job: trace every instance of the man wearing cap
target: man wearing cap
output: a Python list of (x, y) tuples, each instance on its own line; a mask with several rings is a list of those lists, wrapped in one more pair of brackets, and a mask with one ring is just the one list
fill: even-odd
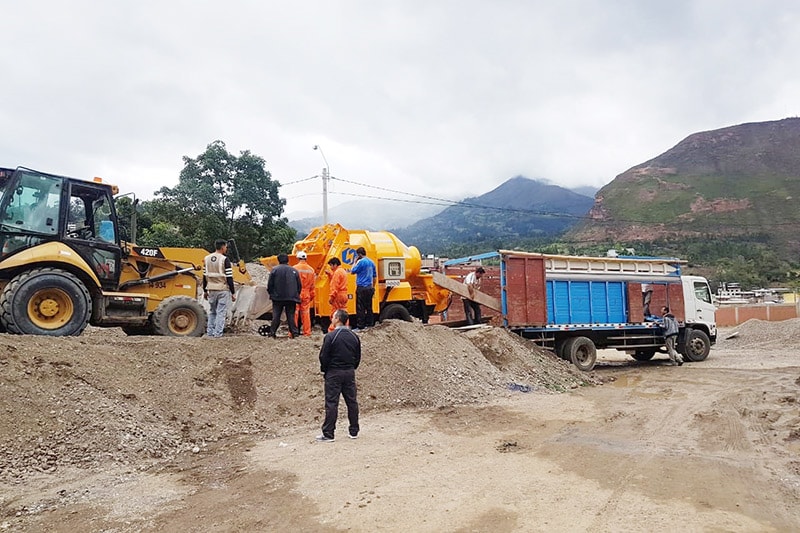
[[(480, 324), (481, 320), (481, 313), (480, 304), (466, 297), (462, 297), (464, 307), (465, 317), (468, 325)], [(471, 296), (474, 296), (475, 291), (480, 290), (481, 284), (481, 279), (485, 271), (483, 267), (479, 266), (474, 271), (469, 273), (465, 278), (464, 283), (467, 287)]]
[(298, 272), (301, 282), (300, 303), (298, 307), (296, 315), (298, 324), (302, 324), (302, 335), (307, 336), (311, 336), (311, 322), (310, 309), (315, 297), (315, 271), (307, 262), (307, 253), (301, 250), (296, 255), (298, 263), (294, 268)]
[(351, 268), (350, 273), (356, 275), (356, 329), (363, 329), (374, 326), (374, 317), (372, 309), (372, 303), (375, 290), (374, 285), (377, 278), (377, 271), (375, 263), (366, 255), (366, 251), (364, 247), (359, 247), (356, 251), (358, 259), (354, 266)]

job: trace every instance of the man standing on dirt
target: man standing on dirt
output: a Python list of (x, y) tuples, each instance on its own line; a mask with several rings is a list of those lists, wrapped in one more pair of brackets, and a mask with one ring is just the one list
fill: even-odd
[(311, 322), (310, 309), (315, 297), (315, 284), (316, 278), (314, 269), (307, 262), (307, 253), (301, 250), (296, 255), (299, 263), (294, 267), (300, 276), (301, 284), (300, 303), (296, 315), (298, 323), (302, 323), (302, 334), (305, 336), (311, 336)]
[[(481, 313), (480, 304), (466, 297), (462, 297), (462, 301), (464, 306), (465, 317), (468, 325), (480, 324), (481, 320)], [(474, 296), (475, 291), (480, 290), (481, 284), (481, 279), (485, 271), (482, 266), (478, 266), (474, 271), (469, 273), (465, 278), (464, 283), (468, 288), (470, 296)]]
[(348, 298), (347, 287), (347, 279), (346, 272), (341, 267), (341, 262), (337, 257), (333, 257), (327, 262), (331, 270), (327, 273), (330, 279), (329, 296), (329, 303), (331, 306), (331, 323), (327, 331), (334, 331), (334, 316), (338, 310), (346, 310)]
[(222, 337), (228, 307), (230, 303), (236, 301), (232, 265), (227, 255), (227, 241), (219, 238), (215, 243), (215, 251), (204, 258), (204, 268), (202, 285), (205, 299), (209, 302), (210, 310), (207, 325), (207, 337), (212, 338)]
[(349, 425), (348, 430), (349, 438), (357, 439), (359, 431), (359, 412), (355, 374), (361, 360), (361, 345), (359, 337), (347, 327), (349, 317), (347, 312), (343, 309), (339, 309), (333, 315), (332, 321), (333, 331), (326, 333), (319, 355), (320, 365), (320, 371), (324, 374), (325, 418), (322, 427), (322, 434), (316, 437), (316, 442), (333, 442), (338, 415), (339, 395), (343, 397), (347, 407)]
[(364, 247), (359, 247), (356, 251), (358, 259), (354, 266), (351, 268), (350, 273), (356, 275), (356, 329), (360, 330), (374, 326), (374, 318), (372, 305), (375, 289), (374, 285), (377, 278), (377, 271), (375, 263), (366, 255), (366, 251)]
[(662, 315), (663, 323), (662, 327), (666, 345), (671, 362), (671, 364), (680, 366), (684, 363), (682, 356), (676, 351), (675, 347), (679, 329), (678, 322), (672, 313), (671, 315), (669, 308), (665, 306), (662, 309)]
[(281, 321), (281, 314), (285, 314), (291, 338), (299, 337), (299, 332), (295, 320), (296, 306), (300, 301), (301, 283), (299, 274), (295, 269), (288, 265), (288, 254), (282, 253), (277, 256), (279, 264), (270, 271), (267, 288), (272, 304), (272, 321), (269, 336), (275, 337)]

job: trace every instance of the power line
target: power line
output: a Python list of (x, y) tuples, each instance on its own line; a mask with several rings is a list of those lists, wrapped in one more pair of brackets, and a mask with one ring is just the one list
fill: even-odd
[(307, 181), (318, 178), (319, 176), (320, 175), (316, 175), (307, 178), (295, 180), (290, 182), (284, 183), (280, 183), (279, 182), (280, 186), (284, 186), (291, 185)]

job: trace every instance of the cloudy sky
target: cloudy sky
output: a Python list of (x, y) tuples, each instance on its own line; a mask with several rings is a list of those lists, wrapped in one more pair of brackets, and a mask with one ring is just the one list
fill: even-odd
[(800, 2), (789, 0), (440, 0), (327, 1), (77, 0), (0, 0), (3, 43), (0, 47), (0, 167), (24, 166), (77, 177), (101, 176), (146, 199), (158, 188), (176, 185), (184, 154), (196, 158), (212, 140), (223, 140), (234, 154), (247, 149), (263, 157), (287, 201), (286, 213), (321, 210), (321, 179), (301, 180), (320, 174), (326, 162), (312, 146), (321, 145), (332, 175), (330, 205), (364, 196), (403, 197), (359, 183), (443, 199), (482, 195), (516, 174), (565, 186), (603, 186), (620, 173), (671, 148), (689, 134), (747, 122), (773, 120), (800, 115)]

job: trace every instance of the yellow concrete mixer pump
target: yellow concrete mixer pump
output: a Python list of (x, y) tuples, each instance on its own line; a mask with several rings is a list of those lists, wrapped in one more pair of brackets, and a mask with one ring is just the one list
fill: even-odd
[[(451, 292), (434, 284), (431, 273), (423, 271), (419, 250), (413, 246), (407, 246), (391, 233), (386, 231), (349, 230), (336, 223), (313, 228), (306, 238), (295, 243), (289, 262), (291, 266), (297, 264), (296, 254), (303, 250), (307, 255), (307, 263), (315, 270), (316, 278), (312, 317), (326, 330), (329, 324), (331, 309), (329, 302), (329, 277), (326, 273), (329, 259), (336, 257), (340, 259), (343, 268), (349, 270), (357, 260), (356, 251), (359, 247), (364, 247), (368, 257), (376, 263), (378, 274), (378, 282), (372, 304), (372, 310), (379, 320), (396, 319), (410, 321), (415, 317), (426, 323), (431, 315), (446, 311), (451, 299)], [(355, 314), (355, 276), (348, 275), (348, 295), (347, 312)], [(261, 263), (270, 269), (278, 264), (276, 256), (261, 258)]]

